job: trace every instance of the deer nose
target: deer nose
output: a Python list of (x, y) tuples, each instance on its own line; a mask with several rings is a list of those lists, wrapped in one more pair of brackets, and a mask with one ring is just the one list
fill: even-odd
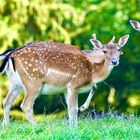
[(117, 64), (117, 61), (116, 60), (112, 60), (112, 64), (115, 65)]

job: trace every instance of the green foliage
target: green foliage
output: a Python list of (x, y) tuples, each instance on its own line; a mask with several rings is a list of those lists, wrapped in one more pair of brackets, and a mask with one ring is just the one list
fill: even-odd
[(37, 127), (31, 125), (25, 122), (21, 121), (16, 121), (12, 122), (10, 126), (3, 126), (5, 127), (0, 126), (1, 131), (0, 132), (0, 139), (9, 140), (13, 140), (28, 139), (32, 140), (36, 139), (43, 140), (49, 139), (56, 140), (66, 140), (64, 139), (71, 140), (100, 140), (98, 139), (111, 140), (117, 139), (126, 140), (132, 139), (139, 140), (140, 138), (140, 129), (139, 125), (140, 123), (140, 119), (136, 117), (132, 116), (128, 117), (126, 120), (124, 116), (117, 117), (111, 113), (108, 117), (98, 118), (97, 117), (94, 121), (90, 118), (82, 119), (79, 120), (79, 124), (77, 128), (68, 125), (67, 120), (62, 119), (58, 118), (54, 119), (51, 118), (43, 121), (38, 124)]
[[(25, 43), (31, 41), (45, 40), (68, 43), (73, 44), (77, 47), (84, 49), (92, 49), (92, 45), (90, 44), (89, 40), (93, 32), (97, 34), (97, 36), (103, 43), (107, 43), (112, 37), (114, 34), (116, 37), (116, 43), (120, 37), (126, 34), (130, 34), (130, 38), (128, 42), (124, 48), (123, 47), (124, 54), (121, 58), (120, 66), (114, 69), (107, 81), (110, 86), (100, 84), (94, 99), (93, 98), (92, 104), (95, 103), (97, 108), (101, 110), (106, 109), (113, 106), (115, 108), (121, 111), (130, 112), (139, 112), (140, 106), (135, 99), (132, 104), (132, 99), (140, 98), (140, 84), (139, 80), (140, 74), (140, 45), (139, 43), (140, 33), (132, 29), (129, 23), (129, 19), (133, 19), (140, 20), (140, 13), (139, 9), (140, 5), (140, 1), (136, 0), (132, 0), (128, 2), (127, 0), (119, 0), (121, 1), (113, 0), (88, 0), (84, 1), (78, 0), (77, 1), (71, 0), (72, 1), (66, 0), (21, 0), (0, 0), (0, 51), (1, 53), (8, 48), (18, 47), (23, 45)], [(48, 113), (53, 112), (59, 108), (63, 110), (62, 104), (58, 96), (52, 97), (51, 96), (47, 97), (42, 96), (36, 101), (35, 110), (36, 113), (42, 113), (45, 107)], [(8, 88), (8, 83), (5, 75), (2, 77), (0, 77), (0, 102), (2, 103), (3, 99), (6, 95)], [(19, 105), (21, 101), (22, 95), (15, 101), (14, 108), (19, 109)], [(80, 102), (82, 102), (86, 99), (84, 98), (80, 94)], [(115, 89), (113, 93), (111, 89)]]

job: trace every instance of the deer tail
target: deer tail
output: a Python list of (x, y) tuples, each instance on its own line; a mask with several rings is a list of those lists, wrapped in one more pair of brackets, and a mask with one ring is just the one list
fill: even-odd
[(9, 61), (10, 60), (11, 60), (13, 67), (14, 71), (15, 70), (15, 66), (14, 59), (13, 57), (9, 57), (10, 53), (16, 49), (11, 48), (7, 50), (3, 53), (1, 54), (0, 55), (0, 60), (2, 60), (3, 61), (0, 67), (0, 73), (3, 73), (4, 72)]
[(4, 60), (6, 56), (10, 54), (11, 52), (15, 50), (15, 48), (12, 48), (8, 49), (4, 52), (1, 54), (0, 55), (0, 60)]

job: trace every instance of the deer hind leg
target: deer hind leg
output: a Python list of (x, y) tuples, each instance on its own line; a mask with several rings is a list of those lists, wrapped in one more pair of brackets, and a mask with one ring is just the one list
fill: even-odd
[(68, 88), (67, 99), (66, 98), (68, 108), (69, 122), (69, 124), (74, 124), (76, 126), (77, 125), (77, 121), (78, 107), (78, 97), (76, 93), (76, 90), (71, 88)]
[(18, 85), (17, 87), (15, 86), (11, 86), (9, 91), (3, 103), (4, 113), (3, 125), (4, 124), (9, 124), (10, 120), (9, 117), (9, 113), (13, 103), (17, 96), (21, 90), (21, 89)]
[(34, 88), (35, 89), (31, 88), (33, 89), (26, 89), (25, 93), (24, 98), (21, 104), (21, 108), (25, 114), (28, 121), (32, 124), (36, 124), (34, 116), (33, 109), (34, 102), (38, 95), (38, 90)]
[(79, 113), (85, 111), (89, 106), (92, 98), (94, 94), (96, 89), (96, 85), (94, 85), (91, 89), (87, 99), (85, 103), (80, 107), (78, 111)]

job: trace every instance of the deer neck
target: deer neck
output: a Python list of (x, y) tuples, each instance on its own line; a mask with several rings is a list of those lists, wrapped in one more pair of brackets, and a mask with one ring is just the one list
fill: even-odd
[(92, 78), (92, 82), (95, 84), (100, 82), (104, 80), (108, 77), (112, 70), (114, 66), (110, 64), (110, 60), (106, 58), (105, 59), (104, 58), (102, 62), (93, 64)]

